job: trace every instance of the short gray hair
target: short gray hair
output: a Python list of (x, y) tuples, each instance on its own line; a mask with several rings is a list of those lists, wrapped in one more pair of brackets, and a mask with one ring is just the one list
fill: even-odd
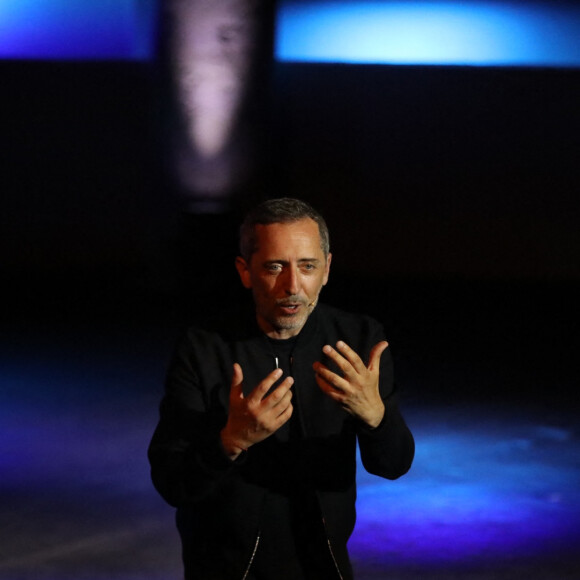
[(330, 244), (328, 227), (322, 215), (306, 202), (293, 198), (279, 198), (265, 201), (258, 205), (247, 214), (240, 228), (240, 254), (248, 262), (256, 249), (255, 225), (267, 225), (277, 223), (291, 223), (307, 218), (312, 219), (318, 225), (321, 247), (326, 259), (330, 250)]

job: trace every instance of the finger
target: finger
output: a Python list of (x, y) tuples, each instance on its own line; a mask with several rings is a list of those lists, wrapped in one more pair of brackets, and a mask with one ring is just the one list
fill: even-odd
[(331, 388), (335, 390), (337, 389), (341, 391), (347, 391), (349, 387), (348, 381), (332, 371), (317, 361), (313, 366), (315, 373), (316, 378), (320, 378), (328, 384), (330, 389)]
[(285, 423), (289, 420), (293, 412), (293, 407), (291, 403), (290, 403), (277, 415), (275, 429), (279, 428)]
[[(343, 356), (339, 352), (329, 345), (325, 345), (322, 350), (324, 354), (330, 358), (338, 367), (344, 374), (351, 377), (356, 374), (357, 370), (349, 360)], [(364, 366), (361, 361), (361, 365)]]
[(322, 377), (316, 374), (315, 379), (320, 389), (333, 400), (342, 405), (344, 404), (345, 397), (344, 393), (336, 388)]
[(292, 392), (290, 390), (295, 380), (290, 376), (288, 376), (268, 395), (261, 401), (264, 403), (266, 409), (268, 409), (281, 404), (284, 400), (289, 401), (292, 396)]
[(292, 391), (288, 391), (280, 400), (271, 410), (277, 417), (285, 413), (289, 407), (292, 408), (291, 400), (293, 395)]
[(336, 346), (339, 351), (348, 361), (358, 373), (359, 373), (366, 369), (365, 365), (359, 355), (347, 344), (343, 341), (337, 341)]
[(243, 372), (241, 367), (238, 363), (234, 363), (233, 367), (232, 386), (237, 385), (241, 385), (243, 381)]
[(371, 371), (379, 367), (381, 355), (386, 349), (389, 346), (387, 341), (381, 341), (374, 346), (371, 351), (369, 358), (369, 362), (368, 369)]
[(238, 363), (234, 363), (233, 368), (233, 373), (231, 385), (231, 390), (230, 394), (232, 398), (233, 397), (243, 398), (242, 386), (243, 380), (243, 372), (241, 367)]
[(277, 368), (270, 372), (252, 391), (248, 397), (256, 401), (261, 401), (271, 388), (276, 381), (280, 379), (283, 373), (281, 369)]
[(367, 370), (365, 365), (363, 361), (354, 349), (353, 349), (343, 341), (339, 341), (336, 343), (336, 347), (341, 355), (349, 366), (342, 368), (343, 371), (346, 372), (351, 369), (354, 370), (355, 373), (360, 374)]
[(272, 402), (274, 393), (261, 403), (260, 411), (259, 412), (260, 422), (266, 430), (273, 432), (275, 431), (289, 419), (293, 411), (293, 407), (291, 402), (292, 396), (292, 391), (286, 391), (286, 393), (281, 397), (277, 403), (273, 404)]

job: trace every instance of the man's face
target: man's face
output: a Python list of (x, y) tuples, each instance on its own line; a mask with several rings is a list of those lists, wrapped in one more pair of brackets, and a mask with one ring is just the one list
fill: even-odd
[(318, 225), (311, 218), (305, 218), (295, 222), (256, 226), (256, 250), (252, 255), (248, 264), (243, 258), (237, 257), (236, 264), (243, 286), (252, 289), (259, 327), (271, 338), (289, 338), (299, 333), (316, 304), (320, 291), (328, 280), (331, 256), (325, 257), (321, 247)]

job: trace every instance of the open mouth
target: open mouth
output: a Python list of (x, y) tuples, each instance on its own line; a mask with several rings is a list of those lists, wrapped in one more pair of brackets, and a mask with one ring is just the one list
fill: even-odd
[(287, 314), (295, 314), (299, 309), (301, 305), (298, 303), (294, 303), (296, 304), (280, 304), (278, 305), (279, 307), (282, 311), (283, 312)]

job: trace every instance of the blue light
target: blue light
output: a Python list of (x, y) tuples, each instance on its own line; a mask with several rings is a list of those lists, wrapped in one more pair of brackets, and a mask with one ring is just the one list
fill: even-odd
[(406, 412), (417, 441), (417, 454), (411, 471), (400, 480), (388, 482), (368, 474), (359, 465), (358, 478), (357, 527), (349, 545), (355, 560), (368, 559), (383, 567), (425, 565), (432, 569), (443, 566), (478, 565), (508, 557), (527, 559), (541, 553), (548, 554), (577, 544), (578, 524), (580, 520), (577, 485), (580, 467), (576, 454), (574, 431), (567, 428), (542, 425), (540, 417), (528, 416), (518, 419), (498, 415), (493, 424), (462, 423), (461, 414), (452, 419), (453, 411), (442, 421), (448, 411), (441, 409), (414, 416), (413, 412)]
[(153, 47), (155, 6), (157, 0), (3, 0), (0, 4), (0, 58), (33, 59), (122, 59), (137, 60), (149, 58)]
[[(281, 61), (407, 64), (574, 67), (580, 66), (580, 7), (572, 3), (561, 2), (473, 1), (467, 3), (430, 1), (300, 0), (281, 0), (277, 18), (276, 57)], [(35, 59), (118, 59), (139, 60), (152, 58), (154, 49), (157, 0), (1, 0), (0, 5), (0, 58)]]
[[(65, 546), (55, 567), (83, 566), (87, 563), (69, 548), (85, 537), (100, 557), (111, 558), (106, 569), (95, 570), (90, 578), (151, 578), (149, 567), (128, 577), (126, 557), (118, 561), (123, 567), (116, 570), (115, 550), (105, 551), (95, 538), (139, 538), (145, 526), (155, 537), (155, 544), (178, 557), (172, 511), (161, 501), (151, 485), (145, 450), (155, 424), (165, 355), (147, 356), (151, 349), (164, 353), (167, 345), (120, 333), (117, 337), (97, 333), (91, 339), (76, 333), (68, 337), (14, 335), (0, 336), (0, 490), (0, 502), (14, 522), (23, 522), (16, 552), (26, 566), (31, 552), (39, 563)], [(564, 412), (543, 406), (533, 411), (520, 406), (515, 414), (512, 405), (470, 403), (463, 398), (457, 405), (403, 409), (418, 445), (412, 470), (397, 481), (387, 481), (365, 472), (359, 460), (357, 467), (357, 525), (348, 546), (356, 569), (377, 570), (364, 578), (420, 578), (531, 577), (523, 566), (553, 567), (556, 556), (572, 574), (548, 573), (534, 577), (571, 578), (576, 570), (580, 530), (580, 462), (577, 423), (573, 410)], [(53, 529), (57, 520), (56, 530), (37, 543), (38, 529)], [(178, 577), (169, 571), (158, 578)], [(142, 552), (148, 544), (134, 543)], [(24, 577), (15, 573), (4, 577)], [(492, 566), (499, 566), (496, 577)]]
[(276, 57), (282, 61), (388, 64), (575, 67), (580, 65), (580, 7), (562, 3), (472, 2), (467, 3), (430, 1), (416, 2), (386, 2), (357, 0), (309, 1), (284, 0), (279, 10), (277, 22)]

